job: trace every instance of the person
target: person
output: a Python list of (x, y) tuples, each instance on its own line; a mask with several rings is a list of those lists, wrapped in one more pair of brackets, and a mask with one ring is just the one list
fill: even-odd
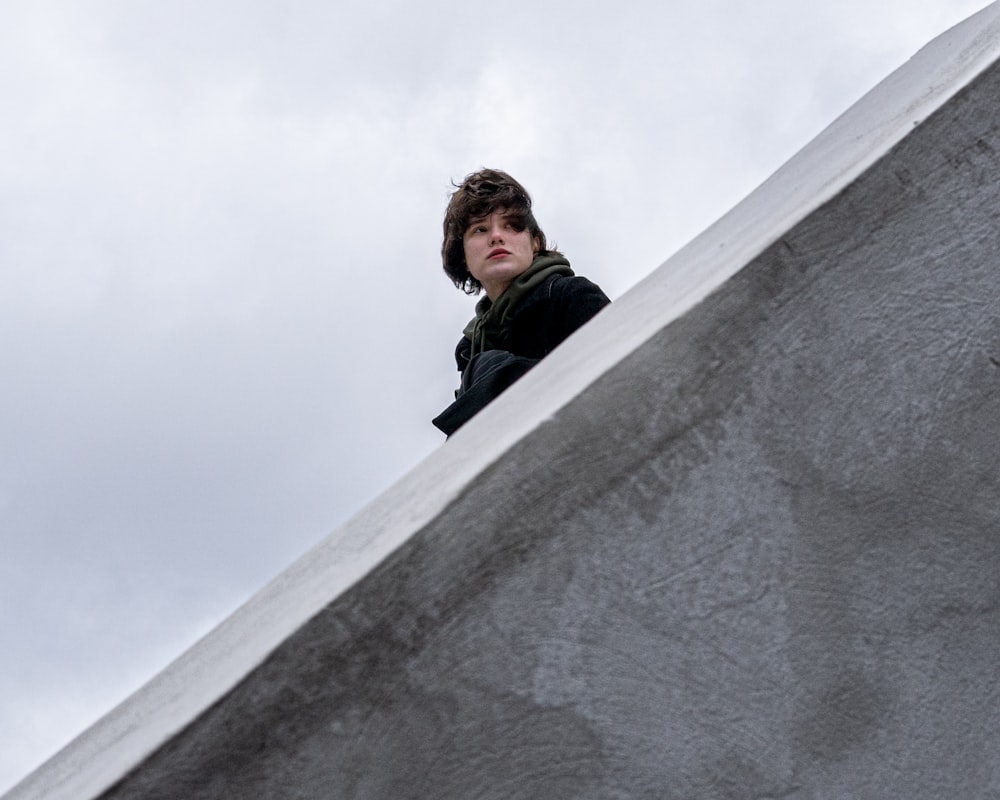
[(505, 172), (485, 168), (467, 176), (452, 195), (444, 216), (442, 255), (443, 269), (456, 286), (469, 294), (484, 293), (454, 352), (461, 379), (454, 402), (432, 421), (436, 427), (450, 436), (611, 301), (601, 289), (586, 278), (575, 275), (564, 255), (550, 246), (532, 211), (532, 200), (523, 186)]

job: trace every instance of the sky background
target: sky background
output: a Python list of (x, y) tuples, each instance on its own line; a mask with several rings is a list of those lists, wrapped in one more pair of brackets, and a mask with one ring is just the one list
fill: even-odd
[(508, 170), (533, 193), (538, 221), (577, 269), (617, 298), (725, 212), (925, 42), (984, 6), (983, 0), (738, 0), (504, 3), (286, 0), (0, 0), (0, 758), (1, 793), (161, 669), (289, 564), (444, 442), (428, 421), (447, 405), (458, 379), (451, 352), (475, 301), (454, 289), (440, 268), (441, 218), (453, 181), (485, 165)]

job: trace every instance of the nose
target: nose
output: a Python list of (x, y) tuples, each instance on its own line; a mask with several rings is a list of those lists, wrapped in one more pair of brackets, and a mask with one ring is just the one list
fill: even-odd
[(490, 243), (495, 244), (502, 243), (503, 241), (502, 225), (498, 220), (491, 223), (489, 232), (490, 236)]

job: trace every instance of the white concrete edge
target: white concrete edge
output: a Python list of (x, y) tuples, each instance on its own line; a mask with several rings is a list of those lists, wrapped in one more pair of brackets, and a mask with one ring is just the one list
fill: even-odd
[(600, 315), (412, 471), (286, 570), (158, 675), (5, 794), (5, 800), (88, 800), (106, 791), (235, 686), (298, 629), (444, 511), (490, 465), (612, 367), (666, 325), (697, 304), (792, 227), (853, 182), (911, 130), (1000, 56), (1000, 2), (996, 2), (937, 38), (853, 106), (749, 196)]

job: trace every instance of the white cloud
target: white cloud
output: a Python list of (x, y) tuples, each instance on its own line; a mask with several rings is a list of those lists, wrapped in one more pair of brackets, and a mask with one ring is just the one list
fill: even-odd
[(506, 168), (532, 190), (543, 226), (583, 272), (617, 296), (730, 207), (868, 88), (937, 32), (984, 4), (967, 2), (707, 3), (685, 5), (522, 3), (491, 9), (450, 1), (419, 8), (402, 3), (149, 2), (19, 0), (5, 5), (0, 37), (0, 182), (0, 366), (7, 389), (0, 396), (1, 647), (0, 740), (20, 743), (0, 755), (0, 788), (12, 782), (70, 735), (441, 442), (428, 420), (445, 406), (457, 377), (450, 353), (473, 302), (451, 288), (439, 267), (440, 220), (453, 180), (483, 165)]

